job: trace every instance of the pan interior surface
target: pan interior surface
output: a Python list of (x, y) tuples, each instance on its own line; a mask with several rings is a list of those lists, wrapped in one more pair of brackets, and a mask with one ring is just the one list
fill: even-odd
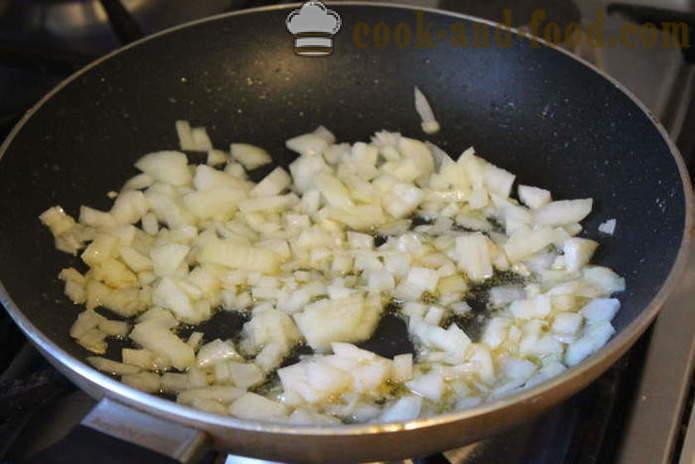
[[(283, 146), (286, 139), (325, 124), (342, 141), (366, 140), (376, 131), (385, 129), (434, 142), (455, 157), (471, 145), (487, 160), (516, 174), (520, 182), (549, 189), (557, 199), (594, 197), (594, 211), (585, 223), (584, 235), (602, 243), (595, 262), (612, 268), (627, 279), (627, 290), (619, 296), (623, 307), (614, 323), (621, 332), (650, 304), (662, 286), (678, 256), (686, 220), (686, 200), (677, 163), (658, 128), (639, 106), (609, 81), (572, 58), (546, 47), (532, 47), (526, 39), (515, 38), (509, 47), (453, 47), (449, 39), (434, 41), (435, 47), (379, 47), (365, 38), (355, 41), (356, 24), (384, 22), (392, 30), (402, 22), (417, 27), (416, 11), (378, 6), (337, 5), (344, 28), (335, 38), (332, 56), (311, 59), (297, 56), (283, 22), (288, 10), (280, 9), (223, 17), (170, 32), (116, 54), (78, 76), (50, 98), (25, 122), (5, 151), (0, 166), (0, 280), (18, 308), (38, 330), (70, 354), (81, 359), (88, 354), (68, 337), (68, 330), (81, 308), (68, 302), (57, 272), (80, 261), (53, 249), (51, 234), (38, 223), (38, 214), (58, 203), (75, 216), (81, 203), (107, 210), (110, 204), (105, 192), (119, 189), (125, 179), (137, 173), (132, 163), (145, 153), (178, 147), (173, 121), (183, 119), (207, 128), (215, 147), (226, 149), (231, 142), (251, 143), (267, 148), (278, 165), (288, 165), (295, 157)], [(444, 130), (426, 138), (414, 109), (412, 95), (415, 84), (427, 93)], [(446, 31), (458, 24), (473, 25), (466, 19), (428, 12), (423, 19)], [(618, 227), (614, 237), (599, 236), (597, 225), (614, 217)]]

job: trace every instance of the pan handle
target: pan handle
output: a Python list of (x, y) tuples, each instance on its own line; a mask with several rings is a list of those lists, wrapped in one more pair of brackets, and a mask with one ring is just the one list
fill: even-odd
[(194, 464), (204, 458), (209, 450), (210, 441), (205, 433), (198, 430), (158, 418), (126, 406), (115, 401), (104, 398), (91, 410), (78, 426), (74, 427), (67, 436), (60, 441), (27, 460), (23, 464), (90, 464), (94, 463), (111, 464), (126, 462), (133, 464)]

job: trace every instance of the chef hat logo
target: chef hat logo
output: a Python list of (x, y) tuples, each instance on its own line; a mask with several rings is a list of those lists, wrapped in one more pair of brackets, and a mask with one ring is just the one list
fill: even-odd
[(296, 53), (303, 56), (323, 56), (330, 55), (333, 50), (333, 37), (341, 28), (341, 17), (334, 11), (328, 9), (321, 1), (308, 1), (300, 8), (291, 12), (286, 21), (288, 31), (295, 36), (294, 48)]

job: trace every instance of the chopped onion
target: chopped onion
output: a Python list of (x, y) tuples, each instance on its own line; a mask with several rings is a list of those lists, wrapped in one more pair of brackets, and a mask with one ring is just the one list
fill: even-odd
[(186, 155), (182, 153), (174, 151), (160, 151), (145, 156), (136, 162), (135, 166), (149, 176), (158, 181), (178, 186), (185, 185), (190, 182), (191, 176)]
[(235, 387), (229, 386), (212, 386), (208, 387), (194, 388), (180, 392), (177, 398), (177, 402), (184, 404), (190, 404), (197, 399), (210, 400), (222, 403), (229, 403), (239, 398), (244, 395), (244, 391)]
[(192, 348), (175, 335), (168, 330), (158, 325), (156, 321), (146, 321), (136, 325), (130, 335), (133, 340), (145, 348), (150, 350), (162, 357), (171, 361), (172, 365), (180, 370), (184, 370), (194, 364), (195, 359), (195, 355)]
[(240, 163), (247, 169), (251, 170), (271, 162), (272, 160), (269, 154), (261, 148), (252, 145), (235, 143), (231, 145), (230, 150), (231, 156)]
[(122, 357), (123, 363), (141, 368), (145, 370), (153, 370), (157, 369), (156, 357), (153, 352), (145, 349), (136, 349), (124, 348), (121, 355)]
[[(214, 149), (205, 129), (176, 121), (181, 150), (207, 152), (207, 164), (193, 164), (183, 152), (164, 151), (147, 154), (135, 163), (141, 173), (126, 181), (120, 193), (109, 194), (114, 203), (108, 211), (81, 206), (78, 222), (56, 205), (39, 216), (51, 231), (57, 248), (80, 257), (87, 268), (84, 274), (71, 267), (59, 272), (68, 299), (86, 307), (69, 330), (72, 339), (95, 354), (106, 354), (109, 337), (128, 338), (134, 345), (121, 351), (121, 362), (93, 356), (88, 361), (100, 370), (122, 376), (122, 382), (149, 393), (176, 393), (178, 402), (204, 411), (250, 419), (321, 425), (349, 421), (405, 421), (442, 410), (466, 408), (534, 386), (588, 357), (606, 343), (615, 331), (611, 323), (621, 305), (611, 294), (625, 289), (625, 280), (610, 269), (589, 264), (598, 243), (580, 236), (581, 222), (592, 210), (592, 199), (553, 201), (549, 190), (520, 185), (512, 199), (515, 175), (486, 161), (470, 147), (455, 161), (437, 146), (383, 130), (366, 142), (340, 144), (325, 126), (286, 141), (287, 148), (299, 154), (287, 170), (276, 165), (258, 184), (246, 173), (270, 162), (272, 156), (260, 147), (232, 143), (230, 154)], [(355, 345), (372, 338), (388, 303), (406, 323), (415, 351), (387, 359)], [(190, 325), (209, 320), (217, 310), (245, 313), (239, 341), (209, 339)], [(486, 309), (494, 312), (476, 342), (456, 323), (461, 318), (474, 318), (470, 293), (487, 287)], [(416, 88), (416, 102), (425, 130), (439, 129), (425, 96)], [(294, 349), (304, 342), (316, 352), (287, 365)], [(132, 320), (115, 320), (94, 311), (98, 308)], [(502, 283), (490, 281), (502, 270)]]
[(128, 333), (130, 329), (130, 325), (125, 321), (121, 321), (107, 320), (105, 319), (100, 322), (98, 328), (109, 336), (120, 337), (125, 337)]
[(615, 330), (609, 322), (604, 322), (590, 326), (585, 329), (583, 337), (569, 344), (566, 351), (564, 360), (567, 365), (571, 367), (579, 363), (602, 347), (615, 332)]
[(207, 164), (211, 166), (215, 166), (227, 163), (229, 160), (227, 153), (223, 151), (215, 149), (208, 150), (206, 165)]
[(191, 128), (189, 122), (182, 120), (178, 120), (175, 124), (176, 129), (179, 140), (180, 150), (196, 150), (196, 145), (193, 139)]
[(121, 363), (100, 357), (93, 357), (87, 357), (87, 361), (97, 369), (113, 375), (119, 375), (136, 374), (140, 372), (142, 368), (135, 366)]
[(558, 240), (560, 231), (559, 229), (539, 228), (532, 230), (525, 228), (521, 228), (512, 235), (504, 246), (505, 251), (510, 261), (515, 262), (528, 257), (544, 249)]
[(188, 380), (188, 376), (186, 374), (174, 373), (167, 373), (162, 374), (161, 381), (161, 388), (163, 392), (172, 393), (178, 393), (185, 390), (189, 389), (190, 387)]
[(410, 380), (413, 376), (413, 355), (409, 353), (395, 356), (393, 360), (393, 375), (394, 379), (398, 382), (404, 382)]
[(198, 367), (205, 367), (210, 366), (222, 361), (231, 360), (242, 360), (231, 341), (224, 341), (217, 339), (202, 346), (198, 351), (196, 363)]
[(584, 267), (583, 273), (584, 279), (590, 283), (600, 288), (604, 293), (608, 295), (625, 290), (626, 286), (625, 279), (616, 274), (615, 272), (608, 268), (599, 266)]
[(593, 324), (611, 321), (614, 317), (620, 308), (620, 302), (616, 299), (594, 299), (580, 310), (581, 313), (589, 324)]
[(535, 222), (540, 225), (547, 226), (558, 226), (581, 222), (591, 212), (593, 203), (592, 199), (585, 199), (583, 200), (565, 200), (549, 203), (535, 210), (534, 215)]
[(258, 366), (252, 363), (247, 363), (231, 362), (226, 365), (228, 366), (230, 377), (236, 387), (243, 389), (248, 389), (259, 384), (264, 381), (265, 375)]
[(138, 372), (140, 373), (121, 375), (121, 382), (132, 387), (147, 393), (158, 393), (161, 389), (161, 377), (155, 373), (147, 372)]
[(616, 219), (610, 219), (605, 222), (599, 225), (599, 229), (598, 227), (599, 232), (609, 235), (614, 235), (617, 223)]
[(566, 268), (570, 271), (577, 271), (579, 270), (589, 263), (594, 252), (598, 246), (597, 242), (588, 239), (576, 238), (572, 238), (564, 241), (563, 249), (565, 261), (564, 262)]
[(428, 399), (434, 401), (438, 401), (441, 399), (444, 389), (444, 380), (442, 374), (435, 372), (431, 372), (419, 376), (414, 379), (405, 383), (408, 388), (415, 393)]
[(459, 267), (463, 269), (472, 280), (483, 280), (491, 277), (493, 273), (488, 240), (484, 235), (480, 233), (459, 236), (456, 240), (456, 254)]
[(191, 136), (193, 140), (194, 150), (195, 151), (207, 152), (213, 149), (212, 144), (205, 128), (201, 127), (191, 128)]
[(288, 173), (282, 168), (278, 166), (250, 191), (251, 196), (268, 197), (277, 195), (281, 193), (286, 189), (290, 187), (292, 181)]
[(583, 319), (581, 314), (568, 312), (558, 314), (555, 318), (552, 325), (552, 332), (560, 341), (567, 342), (572, 342), (580, 329)]
[(328, 146), (330, 142), (327, 139), (323, 134), (311, 133), (310, 134), (306, 134), (287, 140), (286, 144), (287, 148), (304, 156), (314, 156), (322, 154), (323, 152)]
[(527, 206), (532, 209), (537, 209), (551, 202), (552, 201), (551, 192), (536, 187), (521, 185), (518, 188), (519, 199)]
[(370, 336), (378, 321), (382, 310), (381, 305), (374, 307), (366, 302), (362, 295), (358, 294), (337, 300), (324, 299), (306, 306), (304, 312), (295, 314), (294, 319), (300, 331), (311, 347), (318, 351), (327, 351), (332, 342), (355, 342), (365, 340)]
[(232, 403), (229, 409), (230, 413), (235, 416), (244, 419), (249, 419), (271, 421), (285, 418), (288, 414), (287, 408), (282, 404), (253, 393), (246, 393)]
[(490, 164), (486, 164), (484, 170), (484, 184), (490, 193), (496, 194), (503, 198), (509, 197), (515, 179), (514, 175), (507, 171)]
[(392, 422), (398, 422), (407, 421), (418, 417), (423, 403), (422, 398), (418, 396), (413, 395), (402, 397), (394, 403), (386, 408), (380, 419), (385, 423)]
[(434, 113), (430, 104), (425, 96), (417, 86), (414, 90), (415, 94), (415, 108), (422, 121), (422, 128), (425, 133), (432, 134), (439, 132), (441, 128), (434, 115)]

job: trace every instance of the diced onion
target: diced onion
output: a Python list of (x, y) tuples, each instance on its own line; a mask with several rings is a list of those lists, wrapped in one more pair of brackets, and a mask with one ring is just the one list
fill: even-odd
[(599, 232), (609, 235), (614, 235), (617, 223), (616, 219), (610, 219), (605, 222), (599, 225), (599, 229), (598, 227)]
[(266, 151), (261, 148), (247, 144), (240, 144), (232, 144), (230, 148), (231, 156), (238, 161), (247, 169), (251, 169), (251, 170), (271, 162), (271, 157)]
[[(621, 306), (613, 294), (625, 290), (625, 280), (609, 268), (589, 264), (599, 243), (581, 237), (582, 221), (592, 212), (593, 200), (553, 200), (550, 191), (521, 184), (512, 198), (516, 175), (488, 162), (469, 147), (456, 160), (434, 145), (383, 130), (366, 142), (340, 144), (325, 126), (286, 141), (286, 147), (299, 155), (286, 169), (275, 165), (258, 184), (248, 172), (273, 161), (266, 150), (249, 144), (230, 144), (230, 154), (214, 148), (205, 128), (175, 122), (181, 150), (206, 152), (206, 164), (191, 164), (185, 152), (163, 151), (146, 154), (134, 164), (141, 172), (124, 183), (120, 193), (111, 192), (112, 208), (103, 211), (82, 205), (77, 221), (56, 205), (39, 216), (53, 234), (56, 248), (81, 257), (86, 272), (67, 267), (59, 273), (69, 300), (85, 306), (70, 329), (70, 337), (93, 354), (106, 355), (111, 336), (129, 340), (133, 345), (121, 350), (118, 360), (93, 355), (87, 359), (93, 366), (144, 392), (175, 394), (179, 403), (211, 413), (248, 419), (318, 425), (352, 422), (402, 422), (443, 410), (467, 408), (529, 388), (564, 371), (599, 350), (615, 332), (611, 323)], [(415, 350), (388, 359), (357, 345), (373, 337), (387, 308), (402, 317)], [(221, 310), (240, 313), (245, 320), (240, 333), (212, 339), (205, 329), (195, 327)], [(428, 134), (440, 129), (426, 97), (415, 88), (416, 109)], [(471, 338), (461, 321), (471, 319), (481, 327), (480, 338)], [(315, 352), (288, 362), (301, 344), (305, 344)], [(601, 233), (614, 233), (615, 219), (600, 226)], [(479, 311), (483, 303), (491, 315)]]
[(422, 121), (422, 128), (425, 133), (432, 134), (439, 132), (441, 128), (434, 115), (434, 113), (430, 104), (425, 96), (418, 87), (415, 87), (415, 108)]
[(523, 185), (518, 186), (519, 199), (527, 206), (532, 209), (537, 209), (551, 202), (552, 200), (551, 194), (549, 191), (535, 187)]

